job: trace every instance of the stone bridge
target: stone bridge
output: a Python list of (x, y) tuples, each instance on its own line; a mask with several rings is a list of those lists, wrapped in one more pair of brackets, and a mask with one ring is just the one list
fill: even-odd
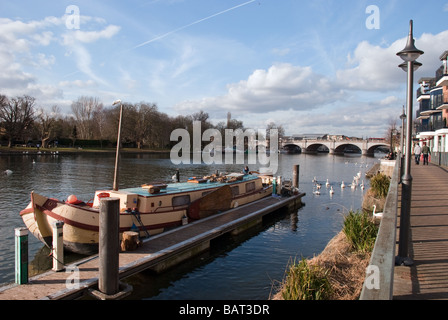
[(360, 153), (363, 155), (373, 155), (376, 149), (380, 147), (390, 149), (390, 146), (383, 140), (377, 140), (369, 139), (365, 140), (361, 139), (331, 140), (321, 139), (303, 139), (299, 140), (293, 139), (283, 140), (280, 147), (287, 150), (293, 150), (299, 148), (301, 153), (316, 153), (326, 148), (330, 154), (342, 154), (347, 152)]

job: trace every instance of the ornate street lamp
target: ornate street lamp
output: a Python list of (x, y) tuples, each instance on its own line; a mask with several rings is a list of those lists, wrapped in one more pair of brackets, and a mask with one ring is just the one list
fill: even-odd
[(410, 27), (406, 47), (401, 51), (396, 54), (405, 61), (405, 66), (402, 65), (398, 66), (407, 72), (407, 101), (406, 124), (406, 148), (404, 166), (404, 170), (402, 178), (402, 190), (401, 209), (400, 226), (398, 257), (396, 257), (396, 264), (403, 265), (412, 265), (413, 262), (409, 255), (408, 245), (409, 241), (411, 193), (412, 189), (411, 162), (412, 126), (413, 102), (413, 92), (414, 70), (422, 65), (416, 61), (424, 52), (416, 48), (414, 44), (415, 41), (413, 37), (413, 21), (410, 19)]

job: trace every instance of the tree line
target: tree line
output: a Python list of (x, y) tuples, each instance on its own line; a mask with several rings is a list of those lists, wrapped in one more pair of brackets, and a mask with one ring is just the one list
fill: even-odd
[[(60, 146), (79, 146), (83, 143), (88, 146), (103, 147), (116, 145), (119, 121), (120, 105), (105, 107), (98, 97), (81, 96), (71, 104), (72, 115), (62, 115), (60, 107), (56, 105), (49, 110), (37, 106), (35, 98), (27, 95), (19, 96), (10, 98), (0, 94), (0, 144), (12, 147), (17, 144), (28, 144), (32, 142), (38, 143), (44, 148), (56, 143)], [(155, 149), (168, 149), (177, 143), (170, 141), (171, 132), (176, 129), (181, 128), (192, 131), (194, 121), (200, 121), (202, 132), (211, 128), (220, 130), (224, 134), (225, 129), (244, 129), (243, 122), (233, 119), (213, 125), (209, 120), (209, 114), (201, 110), (190, 115), (180, 115), (173, 117), (159, 111), (156, 104), (146, 102), (132, 103), (122, 102), (123, 113), (121, 139), (121, 143), (131, 147)], [(269, 125), (270, 129), (276, 127), (273, 123)]]

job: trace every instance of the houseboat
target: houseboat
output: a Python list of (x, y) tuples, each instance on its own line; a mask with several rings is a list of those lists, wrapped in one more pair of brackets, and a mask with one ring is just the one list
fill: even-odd
[(160, 233), (169, 228), (220, 213), (235, 207), (249, 203), (271, 195), (272, 189), (269, 179), (257, 175), (233, 173), (207, 176), (198, 178), (190, 178), (187, 182), (167, 183), (155, 183), (145, 184), (139, 187), (115, 190), (96, 190), (93, 200), (85, 202), (72, 195), (64, 201), (31, 192), (31, 202), (20, 214), (26, 226), (33, 235), (51, 248), (52, 244), (52, 227), (56, 221), (64, 221), (63, 230), (64, 248), (70, 251), (87, 255), (98, 252), (100, 203), (102, 198), (120, 198), (120, 233), (131, 230), (139, 232), (141, 237), (146, 237)]

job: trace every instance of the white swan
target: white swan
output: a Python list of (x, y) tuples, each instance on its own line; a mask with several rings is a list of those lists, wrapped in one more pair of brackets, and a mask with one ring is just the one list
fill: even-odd
[(3, 172), (7, 175), (10, 175), (14, 172), (12, 171), (8, 169)]
[(341, 186), (341, 188), (345, 188), (346, 187), (344, 181), (342, 181)]
[(332, 186), (331, 187), (329, 193), (330, 191), (330, 195), (334, 194), (334, 190)]
[(382, 218), (383, 214), (383, 212), (376, 213), (376, 205), (373, 205), (374, 210), (373, 211), (373, 216), (377, 218)]
[(328, 178), (326, 181), (326, 187), (328, 188), (330, 185)]

